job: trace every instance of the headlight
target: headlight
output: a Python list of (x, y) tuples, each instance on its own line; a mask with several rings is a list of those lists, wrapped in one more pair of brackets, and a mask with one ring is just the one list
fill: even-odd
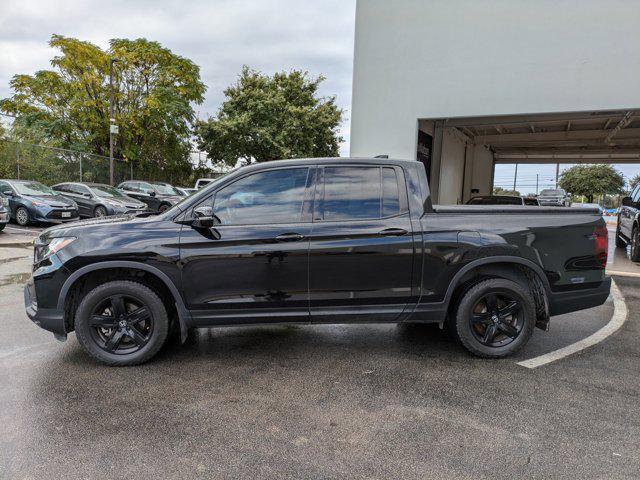
[(114, 201), (109, 200), (105, 200), (105, 203), (112, 206), (116, 207), (120, 207), (123, 206), (119, 203)]
[(35, 201), (31, 201), (31, 205), (37, 207), (43, 206), (47, 206), (47, 204), (42, 202)]
[(51, 239), (50, 243), (44, 244), (40, 244), (36, 243), (34, 249), (34, 262), (37, 263), (48, 258), (62, 249), (74, 241), (77, 237), (59, 237)]

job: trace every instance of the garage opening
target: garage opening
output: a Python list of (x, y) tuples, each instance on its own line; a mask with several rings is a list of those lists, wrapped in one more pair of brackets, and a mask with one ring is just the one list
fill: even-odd
[(441, 204), (463, 204), (475, 195), (491, 195), (494, 180), (494, 166), (501, 163), (520, 164), (532, 163), (555, 164), (558, 172), (561, 164), (596, 163), (620, 164), (627, 163), (640, 163), (640, 110), (633, 109), (563, 113), (424, 119), (418, 120), (418, 133), (417, 158), (425, 165), (434, 201)]

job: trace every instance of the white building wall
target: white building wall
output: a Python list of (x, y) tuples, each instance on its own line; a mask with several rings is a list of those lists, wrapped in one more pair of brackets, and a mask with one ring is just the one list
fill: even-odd
[(394, 157), (416, 158), (417, 119), (465, 116), (640, 108), (640, 1), (630, 0), (482, 0), (357, 0), (353, 92), (351, 122), (351, 154), (355, 156), (387, 154)]

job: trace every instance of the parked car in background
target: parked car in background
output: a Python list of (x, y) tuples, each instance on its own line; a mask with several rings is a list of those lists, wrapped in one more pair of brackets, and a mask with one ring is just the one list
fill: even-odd
[(487, 195), (485, 196), (476, 196), (467, 201), (467, 205), (525, 205), (538, 206), (536, 198), (504, 195)]
[(605, 212), (605, 211), (599, 204), (595, 203), (573, 203), (572, 202), (571, 207), (581, 208), (579, 207), (586, 208), (596, 209), (602, 214), (606, 213)]
[(161, 213), (167, 210), (184, 198), (174, 187), (169, 184), (162, 182), (157, 182), (135, 181), (136, 180), (123, 182), (118, 185), (118, 189), (124, 194), (145, 203), (150, 211), (156, 213)]
[(86, 183), (70, 182), (55, 185), (52, 187), (55, 191), (77, 203), (80, 217), (102, 217), (110, 215), (133, 213), (139, 213), (147, 210), (147, 205), (140, 201), (125, 195), (117, 189), (106, 184)]
[(540, 206), (561, 206), (567, 207), (571, 206), (570, 197), (564, 189), (545, 189), (540, 192), (537, 198)]
[(78, 220), (79, 216), (77, 203), (64, 197), (49, 187), (37, 181), (0, 179), (0, 191), (9, 198), (10, 215), (18, 224), (23, 226), (33, 222), (61, 223)]
[(189, 196), (197, 191), (197, 189), (193, 188), (177, 187), (173, 187), (178, 191), (184, 196)]
[(150, 359), (161, 349), (174, 325), (185, 340), (189, 328), (282, 323), (297, 325), (336, 323), (437, 323), (446, 327), (475, 356), (499, 358), (516, 352), (526, 344), (536, 326), (546, 331), (550, 317), (603, 304), (609, 296), (611, 279), (605, 275), (608, 248), (606, 223), (594, 209), (535, 208), (520, 206), (432, 206), (424, 165), (411, 160), (331, 158), (266, 162), (244, 167), (193, 195), (169, 211), (154, 217), (125, 216), (50, 228), (36, 238), (32, 274), (24, 293), (27, 316), (62, 340), (74, 329), (79, 342), (93, 358), (110, 365), (135, 365)]
[(197, 180), (195, 184), (195, 190), (197, 190), (209, 184), (215, 180), (215, 178), (201, 178)]
[(10, 217), (9, 210), (9, 202), (8, 198), (4, 194), (0, 193), (0, 230), (1, 232), (9, 221)]
[(640, 262), (640, 185), (637, 185), (628, 197), (624, 197), (618, 215), (615, 243), (617, 248), (625, 248), (630, 244), (630, 259), (635, 262)]

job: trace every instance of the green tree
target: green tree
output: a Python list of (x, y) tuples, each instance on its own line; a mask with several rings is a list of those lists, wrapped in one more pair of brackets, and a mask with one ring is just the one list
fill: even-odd
[(210, 159), (234, 165), (238, 159), (264, 161), (286, 158), (337, 156), (341, 138), (336, 134), (342, 118), (342, 111), (336, 106), (334, 97), (324, 98), (318, 96), (318, 87), (325, 77), (309, 78), (306, 72), (299, 71), (283, 72), (268, 76), (252, 70), (245, 65), (236, 83), (225, 90), (225, 99), (216, 116), (199, 123), (196, 130), (199, 140), (199, 148), (207, 153)]
[(613, 194), (617, 194), (622, 193), (625, 181), (622, 174), (609, 165), (601, 164), (594, 165), (576, 165), (562, 172), (559, 181), (559, 186), (568, 192), (574, 195), (582, 195), (587, 197), (589, 203), (593, 202), (594, 195)]
[(630, 193), (639, 183), (640, 185), (640, 174), (636, 174), (629, 182), (630, 187), (629, 189)]
[(520, 192), (516, 190), (508, 190), (501, 187), (494, 187), (493, 191), (493, 195), (498, 195), (517, 196), (521, 196)]
[(115, 118), (119, 128), (115, 146), (115, 156), (135, 162), (137, 171), (145, 171), (152, 177), (166, 178), (171, 175), (188, 176), (191, 171), (188, 155), (190, 148), (189, 138), (195, 117), (192, 105), (202, 103), (206, 88), (200, 79), (199, 67), (189, 60), (174, 54), (156, 42), (145, 40), (112, 39), (108, 51), (90, 43), (54, 34), (48, 44), (62, 53), (51, 60), (52, 70), (40, 70), (33, 75), (17, 74), (9, 82), (14, 94), (0, 102), (0, 111), (17, 116), (12, 133), (17, 139), (104, 155), (109, 155), (109, 59), (114, 57), (114, 93)]

